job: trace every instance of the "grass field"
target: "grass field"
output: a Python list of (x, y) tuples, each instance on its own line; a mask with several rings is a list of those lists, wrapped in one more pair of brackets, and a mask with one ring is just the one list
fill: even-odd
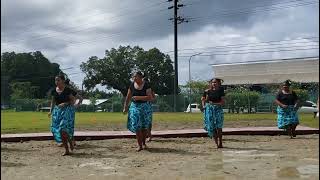
[[(48, 132), (51, 120), (45, 112), (23, 112), (1, 111), (1, 133), (15, 133), (38, 132)], [(95, 113), (76, 113), (76, 130), (126, 130), (126, 126), (127, 116), (120, 113), (97, 112)], [(154, 113), (153, 118), (153, 130), (173, 129), (202, 128), (202, 114), (172, 113)], [(276, 126), (276, 114), (268, 113), (266, 114), (225, 114), (225, 127), (236, 127), (259, 126)], [(299, 114), (301, 125), (319, 128), (319, 119), (314, 119), (312, 114)]]

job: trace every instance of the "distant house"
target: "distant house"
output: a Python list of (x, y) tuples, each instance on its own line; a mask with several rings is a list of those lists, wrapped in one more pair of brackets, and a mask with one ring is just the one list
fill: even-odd
[(281, 83), (288, 79), (293, 81), (302, 83), (319, 82), (319, 57), (308, 57), (306, 58), (277, 59), (244, 62), (232, 63), (216, 64), (212, 64), (213, 72), (213, 77), (219, 78), (223, 79), (224, 85), (257, 84), (276, 84)]

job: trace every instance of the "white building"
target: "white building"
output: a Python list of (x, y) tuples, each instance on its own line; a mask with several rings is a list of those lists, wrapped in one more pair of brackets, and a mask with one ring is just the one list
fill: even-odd
[(224, 80), (224, 85), (251, 84), (268, 84), (281, 83), (288, 79), (297, 82), (305, 83), (310, 82), (319, 82), (319, 57), (312, 57), (308, 58), (281, 59), (271, 60), (267, 60), (247, 62), (235, 63), (216, 64), (212, 64), (213, 72), (213, 77), (220, 78)]

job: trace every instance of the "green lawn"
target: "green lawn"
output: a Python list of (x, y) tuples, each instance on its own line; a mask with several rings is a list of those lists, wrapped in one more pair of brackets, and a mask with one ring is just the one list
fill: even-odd
[[(1, 133), (13, 133), (36, 132), (48, 132), (51, 120), (47, 115), (47, 113), (41, 112), (23, 112), (1, 111)], [(76, 130), (126, 130), (126, 120), (127, 116), (119, 113), (96, 112), (98, 113), (76, 113)], [(153, 120), (155, 129), (172, 129), (195, 128), (202, 128), (202, 114), (172, 113), (154, 113)], [(276, 125), (276, 114), (269, 113), (267, 114), (225, 114), (225, 123), (226, 127), (236, 124), (236, 127), (253, 126), (265, 126)], [(319, 119), (314, 119), (312, 114), (301, 114), (299, 116), (301, 124), (306, 126), (319, 128)]]

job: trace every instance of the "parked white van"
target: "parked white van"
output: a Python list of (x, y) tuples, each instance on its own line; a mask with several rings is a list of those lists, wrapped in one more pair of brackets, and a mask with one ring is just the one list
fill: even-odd
[[(186, 111), (183, 112), (190, 113), (201, 113), (200, 106), (199, 104), (193, 103), (194, 104), (189, 104), (186, 110)], [(190, 105), (191, 107), (191, 112), (190, 109)]]

